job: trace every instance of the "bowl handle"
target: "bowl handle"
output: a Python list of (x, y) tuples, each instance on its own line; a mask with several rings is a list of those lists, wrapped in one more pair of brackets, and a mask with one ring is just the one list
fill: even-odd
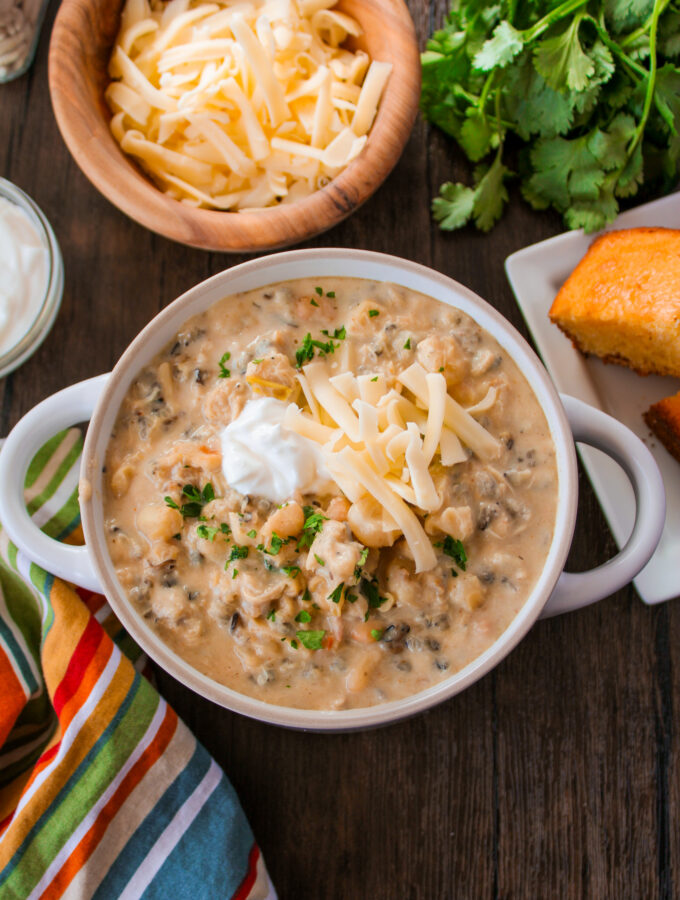
[(101, 593), (101, 587), (86, 547), (64, 544), (44, 534), (31, 518), (26, 509), (23, 492), (27, 469), (36, 452), (55, 434), (65, 428), (89, 420), (99, 397), (109, 376), (105, 374), (83, 381), (50, 396), (27, 413), (15, 426), (5, 441), (0, 454), (0, 520), (9, 537), (26, 556), (49, 572), (77, 585)]
[(605, 564), (583, 573), (563, 572), (541, 614), (541, 619), (584, 607), (610, 595), (630, 582), (648, 562), (657, 547), (664, 526), (665, 514), (665, 494), (663, 482), (657, 465), (650, 451), (632, 431), (612, 417), (571, 396), (560, 395), (575, 441), (585, 443), (604, 452), (621, 466), (631, 482), (635, 494), (636, 514), (632, 533), (622, 550)]

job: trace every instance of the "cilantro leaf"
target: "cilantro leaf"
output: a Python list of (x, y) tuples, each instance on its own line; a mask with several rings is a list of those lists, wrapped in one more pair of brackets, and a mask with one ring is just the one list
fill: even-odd
[(309, 650), (317, 650), (322, 649), (322, 644), (327, 631), (324, 630), (298, 630), (296, 635), (302, 645)]
[(433, 216), (443, 230), (454, 230), (463, 226), (470, 220), (474, 208), (475, 194), (473, 189), (462, 184), (447, 182), (440, 187), (440, 195), (433, 200), (432, 205)]
[(557, 91), (563, 92), (567, 90), (582, 91), (588, 86), (589, 80), (595, 73), (595, 65), (589, 56), (584, 52), (579, 39), (579, 30), (583, 16), (576, 16), (571, 23), (559, 34), (545, 38), (534, 49), (534, 62), (536, 69), (550, 87)]
[(524, 38), (521, 32), (517, 31), (509, 22), (504, 20), (498, 24), (494, 30), (491, 38), (486, 41), (474, 57), (473, 62), (474, 67), (483, 71), (490, 71), (491, 69), (504, 67), (520, 53), (524, 46)]
[(475, 172), (475, 183), (473, 213), (476, 225), (483, 231), (489, 231), (500, 217), (508, 197), (504, 182), (506, 178), (512, 174), (508, 168), (501, 162), (501, 156), (499, 152), (490, 168), (479, 167)]

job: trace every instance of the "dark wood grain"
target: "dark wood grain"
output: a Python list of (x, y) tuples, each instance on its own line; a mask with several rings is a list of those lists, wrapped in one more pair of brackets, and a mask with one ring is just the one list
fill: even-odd
[[(631, 587), (589, 609), (539, 624), (501, 666), (467, 692), (421, 717), (379, 731), (335, 736), (293, 733), (249, 721), (199, 699), (160, 671), (160, 688), (230, 776), (239, 793), (282, 900), (431, 900), (435, 898), (672, 898), (680, 892), (680, 777), (674, 721), (680, 714), (680, 699), (676, 686), (680, 648), (680, 609), (672, 604), (655, 610), (643, 606)], [(59, 136), (49, 104), (45, 63), (51, 20), (46, 24), (35, 68), (27, 76), (0, 89), (0, 172), (31, 194), (51, 219), (65, 254), (66, 286), (62, 311), (46, 343), (19, 372), (0, 382), (3, 433), (31, 406), (56, 389), (109, 368), (136, 332), (162, 307), (192, 284), (242, 259), (171, 244), (130, 221), (93, 188), (73, 162)], [(466, 167), (450, 143), (418, 120), (400, 163), (369, 203), (337, 228), (306, 246), (356, 246), (398, 254), (430, 265), (462, 281), (490, 301), (527, 334), (503, 273), (503, 258), (513, 250), (562, 230), (557, 217), (532, 212), (514, 196), (506, 219), (487, 237), (468, 230), (446, 237), (433, 228), (428, 213), (429, 198), (440, 181), (465, 174)], [(596, 565), (614, 552), (614, 545), (586, 478), (580, 474), (581, 502), (570, 565), (577, 570)], [(443, 1), (410, 0), (420, 44), (443, 13)]]

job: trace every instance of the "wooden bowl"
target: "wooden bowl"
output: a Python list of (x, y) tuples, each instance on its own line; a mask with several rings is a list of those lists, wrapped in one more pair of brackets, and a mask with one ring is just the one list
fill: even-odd
[(377, 189), (395, 165), (408, 138), (418, 107), (420, 88), (420, 62), (414, 26), (403, 0), (340, 0), (338, 7), (359, 21), (365, 33), (357, 44), (368, 52), (371, 58), (392, 63), (393, 69), (363, 152), (349, 166), (326, 186), (298, 202), (255, 213), (234, 213), (191, 207), (163, 194), (132, 160), (124, 154), (108, 129), (111, 114), (103, 96), (108, 83), (107, 64), (118, 29), (123, 0), (63, 0), (54, 24), (49, 51), (49, 85), (54, 112), (63, 137), (78, 166), (97, 189), (124, 213), (153, 231), (184, 244), (209, 250), (232, 252), (256, 251), (292, 245), (329, 229), (353, 212)]

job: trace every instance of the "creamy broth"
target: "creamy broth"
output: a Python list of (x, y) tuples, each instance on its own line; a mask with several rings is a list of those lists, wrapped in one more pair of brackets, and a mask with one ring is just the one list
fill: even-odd
[[(302, 708), (337, 709), (369, 706), (414, 694), (452, 675), (480, 655), (502, 634), (524, 604), (542, 570), (552, 539), (557, 499), (555, 453), (545, 416), (525, 378), (499, 344), (463, 312), (398, 286), (356, 279), (332, 278), (281, 283), (223, 299), (191, 320), (135, 379), (121, 406), (107, 452), (104, 474), (106, 539), (119, 580), (134, 608), (176, 652), (198, 670), (241, 693), (272, 703)], [(322, 493), (293, 492), (283, 503), (233, 490), (222, 469), (222, 435), (250, 403), (267, 395), (308, 409), (297, 376), (301, 350), (306, 347), (334, 374), (352, 371), (406, 395), (396, 376), (414, 363), (445, 378), (447, 391), (496, 440), (499, 452), (485, 459), (465, 447), (461, 463), (444, 467), (436, 454), (429, 469), (439, 508), (415, 511), (434, 552), (435, 566), (416, 574), (412, 548), (395, 525), (374, 511), (369, 497), (350, 503), (336, 484), (326, 482)]]

